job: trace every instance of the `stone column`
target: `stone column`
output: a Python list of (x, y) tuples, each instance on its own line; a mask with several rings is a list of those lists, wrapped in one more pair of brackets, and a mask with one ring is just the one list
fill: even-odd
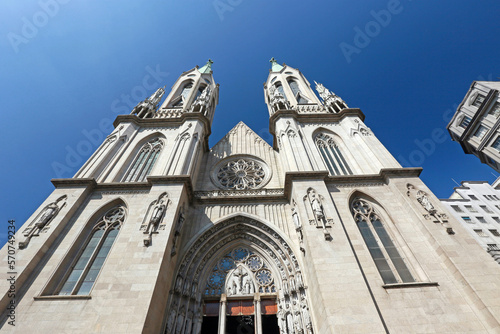
[(260, 295), (259, 293), (255, 293), (254, 297), (254, 301), (255, 325), (255, 334), (261, 334), (263, 333), (262, 328), (261, 309), (261, 302)]
[(221, 294), (220, 304), (219, 317), (219, 323), (218, 334), (225, 334), (226, 322), (226, 300), (227, 302), (226, 296), (225, 294)]

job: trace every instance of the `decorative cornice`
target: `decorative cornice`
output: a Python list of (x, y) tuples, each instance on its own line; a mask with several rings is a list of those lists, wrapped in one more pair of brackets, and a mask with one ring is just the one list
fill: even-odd
[(163, 126), (168, 127), (180, 126), (187, 120), (197, 120), (202, 122), (204, 126), (205, 132), (204, 141), (204, 145), (205, 151), (209, 151), (208, 144), (208, 138), (211, 133), (211, 125), (209, 119), (200, 113), (196, 113), (184, 112), (180, 117), (176, 118), (145, 118), (147, 119), (140, 118), (135, 115), (121, 115), (117, 116), (113, 124), (115, 128), (120, 124), (126, 122), (132, 123), (139, 126), (144, 128), (159, 127)]
[(192, 184), (191, 177), (187, 175), (177, 175), (175, 176), (147, 176), (147, 182), (121, 182), (101, 183), (97, 183), (94, 178), (79, 178), (57, 179), (52, 179), (51, 181), (56, 188), (72, 187), (79, 186), (85, 186), (91, 190), (96, 191), (102, 191), (106, 192), (113, 191), (127, 192), (140, 191), (149, 191), (154, 184), (182, 184), (186, 185), (187, 194), (190, 202), (192, 201), (194, 192)]
[(269, 189), (247, 190), (223, 190), (201, 191), (196, 191), (194, 195), (197, 200), (204, 202), (211, 202), (213, 203), (222, 201), (241, 202), (249, 202), (249, 200), (258, 200), (259, 203), (263, 201), (272, 201), (281, 200), (281, 201), (286, 199), (284, 189), (279, 188), (277, 189)]
[(352, 175), (330, 176), (326, 176), (325, 182), (337, 186), (348, 186), (348, 184), (353, 184), (353, 186), (364, 184), (383, 183), (387, 184), (388, 179), (392, 177), (417, 177), (422, 173), (423, 168), (419, 167), (413, 168), (387, 168), (381, 169), (378, 174)]
[(325, 122), (325, 121), (333, 123), (334, 122), (338, 122), (345, 117), (350, 116), (355, 116), (359, 117), (364, 122), (365, 116), (362, 111), (358, 108), (347, 108), (338, 113), (300, 113), (295, 110), (279, 110), (274, 113), (270, 118), (270, 133), (275, 135), (275, 123), (278, 118), (285, 116), (292, 117), (299, 122), (310, 123)]

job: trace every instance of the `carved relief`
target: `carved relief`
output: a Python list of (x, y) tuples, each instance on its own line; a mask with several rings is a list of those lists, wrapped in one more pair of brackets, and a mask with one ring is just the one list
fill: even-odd
[(19, 249), (23, 249), (27, 247), (32, 237), (39, 236), (40, 233), (45, 232), (49, 229), (49, 224), (66, 204), (67, 195), (63, 195), (57, 199), (53, 202), (44, 207), (44, 208), (27, 227), (22, 234), (26, 237), (24, 241), (19, 242)]
[(143, 242), (146, 247), (151, 245), (152, 239), (152, 234), (158, 234), (160, 230), (165, 230), (165, 225), (163, 221), (169, 203), (168, 194), (164, 192), (154, 201), (150, 205), (147, 211), (144, 219), (140, 229), (143, 233), (147, 235)]

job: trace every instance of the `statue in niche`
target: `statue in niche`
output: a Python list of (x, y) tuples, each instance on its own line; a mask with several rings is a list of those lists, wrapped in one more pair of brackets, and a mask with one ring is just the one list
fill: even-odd
[(255, 293), (255, 288), (251, 278), (248, 276), (246, 276), (244, 280), (243, 286), (246, 294), (251, 294)]
[[(27, 247), (32, 237), (37, 236), (44, 230), (54, 218), (62, 208), (66, 205), (65, 201), (67, 197), (65, 194), (57, 199), (53, 202), (47, 205), (38, 215), (35, 220), (29, 225), (33, 227), (27, 229), (25, 233), (26, 239), (23, 241), (19, 242), (19, 248), (23, 249)], [(59, 207), (61, 201), (65, 202)]]
[(416, 197), (418, 202), (431, 214), (435, 213), (437, 211), (429, 200), (425, 192), (419, 190), (417, 193)]
[(314, 189), (309, 189), (308, 191), (308, 195), (312, 211), (315, 219), (317, 223), (316, 225), (322, 227), (325, 239), (327, 240), (331, 240), (331, 236), (329, 232), (327, 230), (328, 223), (321, 203), (319, 197), (316, 193)]
[(301, 273), (300, 271), (297, 271), (296, 276), (296, 280), (298, 288), (304, 288), (304, 285)]
[(177, 241), (181, 233), (185, 218), (183, 212), (181, 212), (177, 221), (175, 230), (173, 244), (171, 252), (171, 256), (174, 256), (176, 253)]
[(192, 324), (193, 320), (193, 312), (190, 310), (189, 310), (186, 317), (186, 324), (185, 333), (191, 333)]
[(278, 325), (280, 329), (280, 334), (287, 334), (287, 331), (286, 326), (287, 328), (286, 319), (286, 315), (282, 305), (283, 305), (284, 301), (281, 301), (278, 305), (278, 310), (277, 315), (278, 321)]
[(294, 313), (294, 325), (295, 333), (298, 334), (302, 334), (303, 332), (303, 328), (301, 316), (300, 311), (296, 310)]
[(182, 333), (184, 323), (185, 313), (184, 306), (183, 306), (178, 315), (177, 320), (177, 324), (175, 329), (175, 333), (179, 334)]
[(292, 333), (293, 333), (294, 324), (292, 312), (288, 303), (286, 303), (286, 318), (287, 326), (291, 334)]
[(144, 234), (147, 234), (147, 237), (143, 241), (146, 247), (151, 245), (152, 241), (152, 234), (157, 234), (160, 225), (164, 217), (167, 208), (168, 200), (168, 193), (164, 193), (159, 196), (159, 198), (155, 201), (156, 203), (153, 208), (151, 216), (147, 225), (140, 228), (144, 230)]
[(167, 333), (173, 333), (173, 329), (175, 322), (176, 314), (176, 310), (177, 305), (174, 303), (171, 308), (171, 311), (168, 319), (167, 328)]
[(312, 334), (312, 325), (308, 307), (304, 296), (301, 296), (301, 304), (300, 304), (303, 321), (307, 331), (307, 334)]
[(298, 235), (300, 251), (305, 252), (302, 227), (297, 210), (295, 207), (295, 201), (293, 202), (294, 206), (294, 207), (291, 208), (292, 213), (292, 217), (297, 235)]

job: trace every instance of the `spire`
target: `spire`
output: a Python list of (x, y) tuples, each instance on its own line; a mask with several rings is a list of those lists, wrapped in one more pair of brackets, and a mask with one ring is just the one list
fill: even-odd
[(272, 64), (271, 71), (273, 72), (277, 72), (281, 71), (282, 68), (283, 70), (283, 66), (279, 65), (274, 57), (273, 56), (270, 60), (270, 61)]
[(199, 69), (197, 70), (201, 73), (210, 73), (212, 71), (211, 67), (213, 63), (213, 62), (210, 58), (205, 65)]

